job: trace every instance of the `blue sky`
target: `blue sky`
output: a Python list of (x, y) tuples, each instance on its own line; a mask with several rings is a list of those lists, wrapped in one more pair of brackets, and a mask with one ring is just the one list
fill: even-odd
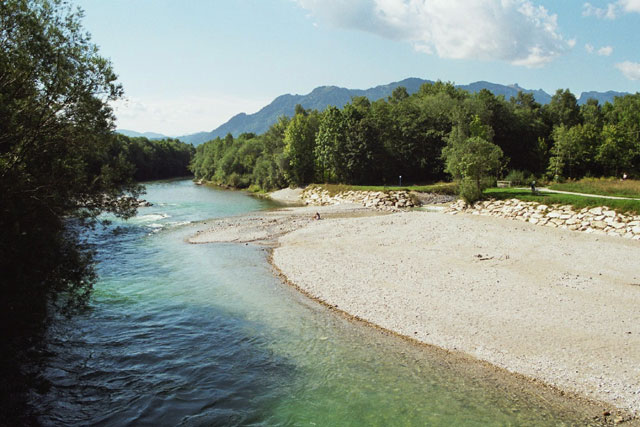
[(578, 96), (586, 90), (639, 92), (640, 84), (640, 0), (426, 0), (74, 0), (85, 12), (84, 25), (104, 56), (110, 58), (125, 90), (125, 98), (116, 105), (119, 128), (163, 133), (171, 136), (212, 130), (239, 112), (253, 113), (283, 93), (306, 94), (317, 86), (330, 85), (361, 89), (413, 77), (464, 84), (482, 80), (553, 92), (559, 88), (568, 88)]

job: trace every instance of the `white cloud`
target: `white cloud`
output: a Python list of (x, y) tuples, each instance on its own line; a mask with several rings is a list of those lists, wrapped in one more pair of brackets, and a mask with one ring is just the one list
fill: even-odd
[(614, 49), (610, 46), (604, 46), (597, 50), (598, 55), (603, 56), (609, 56), (612, 54), (613, 50)]
[(616, 18), (617, 14), (616, 12), (617, 8), (617, 5), (613, 3), (609, 3), (606, 8), (599, 8), (594, 6), (589, 3), (584, 3), (582, 15), (585, 16), (594, 16), (602, 19), (603, 18), (612, 20)]
[(112, 103), (117, 119), (117, 127), (142, 132), (150, 131), (161, 133), (170, 136), (178, 136), (203, 131), (210, 131), (226, 121), (234, 115), (240, 112), (252, 113), (267, 104), (269, 100), (255, 100), (226, 96), (216, 96), (206, 97), (189, 96), (173, 99), (152, 99), (126, 98)]
[(601, 56), (610, 56), (613, 52), (613, 47), (611, 46), (603, 46), (596, 50), (594, 46), (588, 43), (586, 44), (585, 45), (585, 49), (589, 54), (593, 54), (594, 52)]
[(616, 2), (608, 3), (605, 9), (593, 6), (591, 3), (584, 3), (582, 15), (585, 16), (594, 16), (601, 19), (609, 19), (611, 20), (616, 19), (620, 12), (631, 13), (640, 13), (640, 0), (619, 0)]
[(337, 27), (362, 30), (388, 38), (412, 42), (416, 50), (427, 53), (434, 53), (443, 58), (501, 60), (529, 67), (542, 66), (568, 50), (576, 42), (566, 41), (559, 32), (556, 15), (549, 13), (544, 7), (535, 5), (528, 0), (360, 0), (297, 0), (298, 4), (311, 12), (315, 17)]
[(640, 80), (640, 63), (636, 63), (627, 61), (619, 63), (614, 66), (621, 71), (628, 79), (633, 80)]
[(619, 0), (618, 4), (627, 12), (635, 12), (640, 13), (640, 0)]

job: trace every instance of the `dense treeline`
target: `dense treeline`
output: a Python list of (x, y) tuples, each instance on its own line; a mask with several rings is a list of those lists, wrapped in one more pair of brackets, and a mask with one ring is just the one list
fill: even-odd
[(115, 156), (123, 155), (126, 160), (133, 165), (134, 170), (133, 175), (136, 181), (145, 181), (188, 176), (192, 174), (188, 167), (196, 150), (191, 144), (187, 144), (175, 139), (151, 140), (144, 137), (128, 137), (117, 133), (115, 144), (116, 151)]
[[(484, 90), (474, 94), (456, 88), (449, 83), (424, 84), (417, 93), (410, 96), (404, 88), (397, 88), (389, 98), (372, 102), (362, 97), (356, 97), (342, 109), (330, 107), (323, 112), (303, 110), (299, 105), (293, 118), (283, 117), (263, 135), (243, 134), (236, 138), (229, 135), (198, 145), (191, 168), (197, 178), (237, 187), (257, 186), (266, 189), (317, 182), (333, 182), (349, 184), (394, 184), (401, 175), (404, 182), (426, 182), (449, 178), (457, 169), (442, 155), (445, 147), (463, 144), (474, 137), (493, 144), (501, 151), (488, 151), (501, 158), (493, 173), (505, 175), (512, 171), (520, 171), (519, 176), (544, 176), (549, 179), (578, 178), (585, 176), (620, 175), (623, 171), (630, 175), (640, 175), (640, 94), (616, 98), (613, 104), (600, 105), (594, 99), (579, 107), (576, 97), (568, 90), (558, 90), (549, 104), (542, 106), (530, 94), (522, 93), (508, 100)], [(481, 146), (470, 144), (467, 149), (477, 149)], [(461, 150), (452, 148), (445, 152), (453, 153)]]

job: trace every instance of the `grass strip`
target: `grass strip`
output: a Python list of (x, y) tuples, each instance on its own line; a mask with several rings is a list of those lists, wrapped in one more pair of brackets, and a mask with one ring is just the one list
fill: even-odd
[(622, 180), (614, 178), (584, 178), (577, 181), (570, 181), (563, 183), (555, 183), (548, 186), (551, 190), (568, 191), (588, 194), (624, 197), (640, 198), (640, 180)]
[(640, 201), (599, 198), (574, 195), (542, 192), (534, 195), (531, 191), (508, 188), (491, 188), (484, 191), (485, 197), (501, 200), (514, 198), (525, 201), (532, 201), (547, 205), (572, 205), (575, 209), (589, 208), (601, 206), (606, 206), (620, 213), (625, 213), (636, 214), (640, 213)]

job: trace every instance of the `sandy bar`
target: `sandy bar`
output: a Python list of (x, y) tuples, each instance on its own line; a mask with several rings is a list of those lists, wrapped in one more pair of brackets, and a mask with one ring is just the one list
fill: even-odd
[[(640, 241), (560, 230), (499, 218), (414, 211), (380, 216), (354, 206), (292, 208), (221, 220), (190, 240), (195, 243), (227, 241), (264, 243), (274, 246), (272, 261), (287, 279), (309, 295), (358, 318), (426, 344), (464, 353), (502, 368), (634, 413), (640, 414)], [(319, 210), (324, 220), (314, 221), (310, 217)]]

